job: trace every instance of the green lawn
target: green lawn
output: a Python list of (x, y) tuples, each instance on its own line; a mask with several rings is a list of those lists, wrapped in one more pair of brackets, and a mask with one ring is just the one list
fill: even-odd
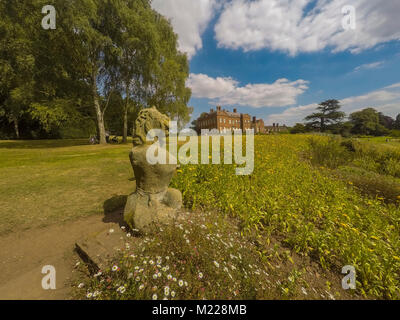
[(128, 156), (131, 144), (127, 144), (100, 146), (87, 145), (87, 140), (47, 140), (45, 141), (0, 141), (0, 234), (56, 223), (92, 214), (102, 214), (104, 202), (116, 196), (129, 194), (134, 188), (133, 175)]
[(357, 138), (361, 141), (365, 143), (378, 144), (383, 144), (400, 148), (400, 138), (386, 137), (363, 137), (361, 138)]

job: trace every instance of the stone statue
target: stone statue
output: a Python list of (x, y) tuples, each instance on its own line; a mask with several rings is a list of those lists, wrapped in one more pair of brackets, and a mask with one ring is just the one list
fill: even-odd
[[(133, 147), (130, 153), (130, 159), (136, 181), (136, 191), (128, 197), (124, 212), (124, 221), (133, 229), (137, 229), (143, 232), (148, 232), (152, 224), (167, 224), (175, 218), (178, 210), (182, 207), (182, 195), (180, 191), (172, 188), (168, 188), (171, 179), (176, 169), (177, 165), (173, 164), (149, 164), (146, 158), (147, 150), (151, 147), (146, 142), (146, 137), (148, 132), (153, 129), (162, 129), (168, 137), (169, 123), (169, 118), (160, 113), (155, 107), (141, 110), (135, 124), (135, 128), (133, 131)], [(165, 150), (171, 160), (173, 156)]]

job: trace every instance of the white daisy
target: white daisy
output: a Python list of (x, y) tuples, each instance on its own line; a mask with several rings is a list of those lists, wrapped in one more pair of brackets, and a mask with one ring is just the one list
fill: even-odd
[(164, 289), (164, 294), (167, 298), (168, 297), (170, 293), (170, 289), (167, 285)]

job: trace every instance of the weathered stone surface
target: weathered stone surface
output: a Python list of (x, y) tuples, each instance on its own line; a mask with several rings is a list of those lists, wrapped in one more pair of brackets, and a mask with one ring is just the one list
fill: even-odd
[(170, 207), (178, 210), (182, 208), (182, 201), (183, 203), (182, 197), (182, 193), (178, 190), (173, 188), (169, 188), (163, 200), (166, 205)]
[(88, 235), (86, 238), (80, 240), (75, 243), (75, 250), (83, 261), (87, 264), (89, 269), (92, 273), (96, 273), (100, 270), (104, 270), (108, 267), (110, 262), (118, 252), (124, 249), (128, 239), (126, 234), (116, 223), (114, 228), (106, 228), (100, 232)]
[[(182, 207), (182, 196), (179, 190), (168, 188), (170, 182), (176, 169), (177, 165), (171, 164), (150, 164), (147, 160), (146, 155), (150, 146), (145, 144), (146, 135), (152, 129), (160, 129), (165, 131), (166, 137), (168, 134), (169, 118), (160, 113), (154, 108), (141, 110), (135, 125), (135, 130), (133, 133), (133, 148), (129, 155), (136, 181), (136, 191), (128, 197), (124, 212), (124, 221), (133, 229), (137, 229), (143, 232), (148, 232), (153, 224), (167, 224), (176, 218), (177, 210)], [(168, 154), (166, 158), (173, 159), (172, 155)]]

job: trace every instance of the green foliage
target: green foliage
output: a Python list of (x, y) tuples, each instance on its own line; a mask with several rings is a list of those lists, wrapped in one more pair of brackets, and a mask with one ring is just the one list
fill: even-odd
[(395, 121), (394, 125), (394, 129), (400, 130), (400, 114), (398, 114)]
[(322, 102), (317, 108), (317, 112), (310, 115), (305, 118), (306, 121), (310, 121), (308, 125), (324, 133), (330, 126), (334, 126), (342, 121), (346, 114), (338, 110), (341, 108), (340, 101), (333, 99)]
[[(119, 122), (126, 139), (128, 123), (137, 112), (135, 108), (155, 103), (160, 110), (180, 119), (182, 123), (188, 122), (191, 109), (186, 106), (190, 98), (190, 90), (184, 85), (189, 73), (187, 57), (177, 50), (177, 37), (173, 32), (171, 24), (152, 9), (149, 0), (72, 0), (67, 2), (63, 0), (37, 0), (27, 1), (0, 1), (0, 12), (2, 19), (0, 23), (0, 71), (2, 75), (0, 82), (0, 126), (7, 131), (6, 125), (13, 124), (17, 139), (22, 128), (24, 136), (64, 136), (67, 125), (76, 134), (81, 131), (79, 127), (72, 128), (75, 122), (65, 118), (73, 110), (73, 116), (82, 119), (93, 118), (96, 122), (100, 141), (105, 142), (105, 127), (114, 127)], [(53, 30), (42, 30), (41, 25), (41, 9), (46, 4), (53, 4), (57, 10), (57, 28)], [(108, 103), (114, 94), (121, 98), (118, 102)], [(114, 109), (110, 117), (106, 117), (106, 110)], [(112, 123), (108, 126), (105, 121), (111, 118)], [(119, 110), (119, 120), (115, 117)], [(19, 124), (23, 120), (23, 128)], [(65, 105), (59, 104), (65, 100)]]
[(130, 242), (131, 237), (127, 238), (127, 247), (109, 268), (90, 278), (77, 293), (79, 298), (98, 299), (129, 300), (160, 300), (221, 299), (225, 300), (262, 299), (269, 290), (266, 268), (256, 251), (242, 239), (237, 229), (220, 216), (209, 213), (200, 215), (196, 214), (185, 215), (183, 219), (168, 227), (157, 228), (154, 236), (137, 238)]
[(343, 179), (358, 188), (362, 193), (386, 202), (395, 204), (399, 204), (400, 200), (400, 180), (395, 178), (391, 176), (384, 175), (377, 173), (373, 170), (364, 169), (365, 167), (346, 166), (341, 168), (337, 173)]
[(382, 174), (390, 175), (396, 177), (400, 177), (400, 165), (399, 167), (400, 159), (400, 149), (390, 146), (367, 143), (353, 142), (353, 146), (355, 151), (355, 160), (354, 162), (356, 166), (363, 168), (367, 170)]
[(55, 128), (59, 127), (67, 120), (68, 116), (64, 111), (63, 108), (57, 105), (50, 107), (38, 104), (39, 103), (33, 103), (28, 111), (31, 115), (32, 119), (39, 121), (43, 129), (48, 133), (52, 131)]
[(396, 138), (400, 138), (400, 130), (391, 130), (390, 135), (391, 136)]
[(310, 159), (313, 164), (319, 165), (334, 169), (350, 161), (353, 155), (344, 147), (342, 143), (342, 139), (337, 137), (331, 137), (327, 139), (309, 138), (309, 147), (310, 145), (309, 155)]
[(292, 129), (291, 127), (290, 133), (292, 134), (305, 133), (307, 131), (306, 126), (300, 123), (296, 123), (296, 124)]
[(353, 125), (352, 133), (355, 134), (370, 135), (374, 135), (381, 136), (386, 135), (390, 132), (380, 123), (380, 115), (375, 109), (371, 108), (367, 108), (360, 111), (352, 113), (350, 116), (350, 120)]
[[(346, 182), (332, 178), (323, 170), (314, 169), (305, 162), (299, 161), (297, 154), (307, 150), (307, 139), (301, 136), (279, 136), (256, 137), (255, 160), (255, 170), (251, 176), (236, 176), (232, 166), (214, 165), (185, 166), (173, 182), (173, 186), (179, 188), (183, 193), (185, 204), (190, 208), (201, 208), (205, 210), (218, 210), (222, 215), (230, 214), (241, 219), (245, 231), (260, 229), (267, 233), (277, 235), (293, 250), (308, 255), (325, 267), (339, 269), (345, 265), (354, 265), (357, 271), (357, 288), (360, 293), (377, 297), (400, 298), (400, 282), (398, 271), (400, 267), (399, 246), (400, 208), (386, 205), (380, 201), (364, 197)], [(335, 141), (335, 147), (344, 152), (340, 145)], [(339, 160), (335, 159), (332, 163), (336, 165)], [(318, 137), (322, 140), (329, 140), (325, 137)]]

